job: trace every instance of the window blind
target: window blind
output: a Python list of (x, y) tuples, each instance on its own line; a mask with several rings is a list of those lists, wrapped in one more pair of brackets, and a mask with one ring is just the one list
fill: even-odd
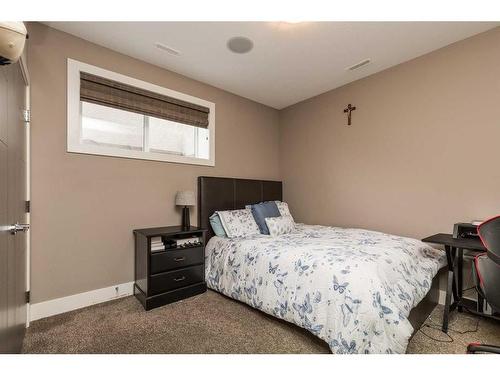
[(92, 103), (124, 110), (164, 119), (203, 128), (207, 128), (209, 124), (209, 108), (208, 108), (174, 98), (142, 89), (84, 72), (80, 72), (80, 100)]

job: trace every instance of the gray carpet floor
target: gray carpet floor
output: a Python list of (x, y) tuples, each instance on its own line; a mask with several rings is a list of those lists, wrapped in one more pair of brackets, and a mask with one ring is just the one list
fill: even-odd
[[(330, 353), (328, 345), (306, 331), (286, 322), (279, 320), (212, 291), (146, 312), (134, 297), (128, 297), (81, 309), (33, 322), (27, 331), (22, 353)], [(464, 313), (452, 313), (449, 337), (439, 330), (431, 327), (440, 325), (442, 308), (438, 306), (426, 323), (431, 326), (424, 327), (413, 336), (408, 347), (408, 353), (464, 353), (468, 342), (479, 341), (500, 346), (500, 323), (489, 320), (483, 320)]]

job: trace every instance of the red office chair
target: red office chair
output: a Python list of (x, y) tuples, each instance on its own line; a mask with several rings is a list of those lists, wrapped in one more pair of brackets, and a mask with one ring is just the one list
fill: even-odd
[[(485, 300), (491, 306), (493, 315), (500, 316), (500, 215), (481, 223), (478, 228), (478, 233), (481, 240), (487, 251), (486, 253), (476, 256), (473, 263), (473, 273), (478, 294), (480, 301)], [(470, 343), (467, 349), (467, 353), (472, 353), (483, 352), (500, 354), (500, 347), (475, 343)]]

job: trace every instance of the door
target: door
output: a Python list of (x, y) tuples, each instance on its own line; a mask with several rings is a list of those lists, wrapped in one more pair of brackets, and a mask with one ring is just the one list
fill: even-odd
[(26, 298), (27, 283), (26, 272), (26, 254), (27, 246), (26, 233), (21, 230), (22, 226), (13, 225), (26, 223), (26, 179), (27, 157), (26, 148), (27, 126), (24, 120), (23, 113), (25, 105), (26, 86), (19, 62), (15, 64), (0, 67), (0, 352), (15, 353), (20, 351), (25, 332), (27, 303)]

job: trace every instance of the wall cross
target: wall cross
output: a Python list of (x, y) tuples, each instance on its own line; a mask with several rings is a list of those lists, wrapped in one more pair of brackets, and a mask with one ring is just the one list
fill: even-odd
[(356, 110), (356, 107), (351, 105), (352, 104), (348, 104), (347, 108), (345, 108), (343, 112), (346, 113), (348, 113), (348, 125), (351, 125), (351, 112), (354, 110)]

